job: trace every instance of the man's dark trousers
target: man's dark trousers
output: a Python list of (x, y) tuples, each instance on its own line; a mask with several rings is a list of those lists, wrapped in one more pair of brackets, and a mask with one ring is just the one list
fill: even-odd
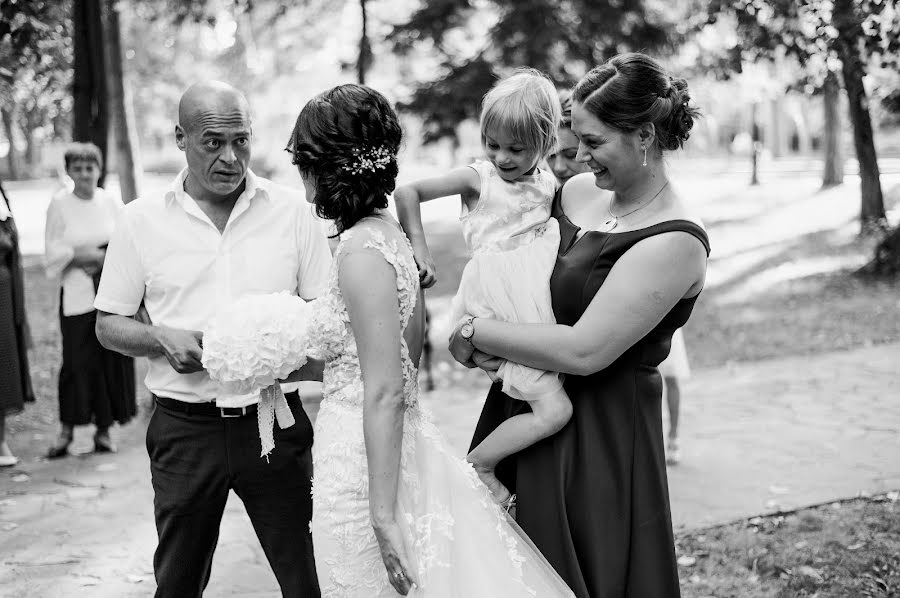
[(287, 393), (287, 399), (297, 423), (283, 430), (275, 426), (275, 448), (267, 460), (261, 456), (256, 411), (240, 417), (223, 417), (219, 414), (210, 414), (210, 405), (188, 412), (183, 411), (187, 404), (156, 398), (156, 407), (149, 423), (146, 440), (155, 495), (154, 507), (159, 543), (154, 558), (158, 598), (183, 598), (200, 597), (209, 580), (221, 519), (230, 489), (241, 498), (285, 598), (318, 598), (320, 594), (316, 576), (309, 524), (311, 517), (311, 465), (312, 427), (296, 393)]

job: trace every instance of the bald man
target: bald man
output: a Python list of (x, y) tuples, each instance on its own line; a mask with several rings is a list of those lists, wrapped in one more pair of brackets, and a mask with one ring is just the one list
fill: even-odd
[[(326, 288), (330, 257), (327, 241), (299, 190), (286, 188), (254, 175), (249, 168), (252, 135), (249, 108), (244, 95), (223, 82), (202, 82), (189, 88), (179, 102), (175, 141), (188, 163), (166, 192), (137, 199), (126, 206), (109, 245), (95, 306), (98, 310), (97, 335), (103, 346), (131, 356), (146, 356), (150, 362), (146, 382), (156, 405), (148, 426), (146, 442), (151, 463), (155, 515), (159, 541), (154, 560), (158, 598), (199, 597), (207, 585), (225, 503), (231, 489), (241, 498), (285, 597), (319, 597), (309, 528), (312, 428), (296, 393), (284, 388), (296, 422), (293, 427), (275, 430), (275, 450), (263, 460), (257, 429), (257, 395), (230, 395), (209, 378), (202, 366), (202, 331), (216, 310), (245, 295), (286, 291), (310, 300)], [(298, 380), (321, 378), (321, 368), (313, 364), (300, 372)], [(133, 318), (143, 302), (151, 324)]]

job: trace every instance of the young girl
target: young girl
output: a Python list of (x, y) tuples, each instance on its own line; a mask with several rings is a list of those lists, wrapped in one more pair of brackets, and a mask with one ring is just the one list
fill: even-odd
[[(519, 69), (514, 75), (497, 83), (484, 97), (480, 122), (482, 142), (487, 160), (453, 170), (447, 174), (398, 188), (394, 193), (399, 219), (411, 241), (424, 287), (434, 283), (434, 266), (422, 229), (420, 202), (460, 194), (462, 201), (461, 225), (472, 258), (463, 271), (460, 287), (452, 303), (453, 321), (467, 317), (466, 338), (477, 335), (477, 317), (489, 317), (513, 322), (554, 323), (548, 282), (555, 263), (560, 240), (558, 223), (550, 217), (556, 181), (551, 173), (540, 170), (537, 164), (555, 148), (561, 110), (555, 87), (545, 76), (531, 69)], [(467, 456), (480, 477), (500, 503), (511, 509), (515, 498), (493, 473), (498, 461), (560, 430), (570, 418), (572, 409), (558, 373), (537, 370), (505, 361), (497, 372), (506, 394), (529, 403), (532, 411), (506, 420)]]

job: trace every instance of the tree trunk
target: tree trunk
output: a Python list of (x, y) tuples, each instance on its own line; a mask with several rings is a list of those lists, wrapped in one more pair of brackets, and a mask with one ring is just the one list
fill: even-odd
[(359, 51), (357, 65), (358, 84), (365, 85), (366, 81), (366, 75), (370, 65), (371, 59), (371, 47), (368, 35), (367, 20), (367, 0), (360, 0), (361, 16), (361, 35), (359, 45)]
[[(101, 0), (73, 0), (73, 45), (74, 63), (73, 86), (73, 140), (84, 142), (91, 142), (99, 147), (105, 159), (107, 152), (109, 118), (107, 107), (107, 96), (102, 19)], [(106, 170), (106, 159), (101, 170), (100, 186), (104, 185)]]
[(106, 27), (105, 36), (107, 71), (107, 84), (109, 92), (109, 112), (115, 140), (116, 165), (120, 186), (120, 190), (123, 203), (127, 203), (139, 196), (140, 164), (138, 146), (135, 140), (135, 130), (130, 89), (124, 77), (121, 30), (119, 21), (118, 0), (106, 0)]
[(885, 226), (885, 212), (879, 172), (867, 97), (863, 82), (865, 66), (860, 55), (859, 44), (862, 33), (861, 25), (854, 11), (853, 0), (835, 0), (833, 11), (833, 22), (839, 33), (837, 48), (841, 60), (844, 85), (848, 95), (850, 120), (853, 126), (854, 145), (858, 161), (862, 195), (860, 220), (861, 234), (865, 235), (882, 231)]
[(878, 243), (871, 261), (860, 269), (859, 273), (872, 277), (879, 278), (896, 278), (900, 273), (900, 228), (899, 226)]
[(14, 118), (11, 110), (4, 107), (0, 107), (0, 117), (2, 120), (6, 136), (9, 143), (9, 149), (7, 159), (10, 179), (15, 180), (19, 178), (18, 162), (14, 142), (13, 132), (14, 128)]
[(24, 133), (26, 147), (25, 150), (25, 162), (27, 169), (28, 176), (34, 176), (40, 165), (40, 150), (36, 132), (42, 121), (39, 112), (39, 108), (35, 106), (24, 113), (24, 126), (21, 127)]
[(830, 71), (826, 77), (823, 89), (824, 107), (824, 160), (823, 187), (829, 187), (843, 184), (844, 166), (844, 160), (841, 145), (841, 122), (839, 109), (840, 89), (837, 75)]

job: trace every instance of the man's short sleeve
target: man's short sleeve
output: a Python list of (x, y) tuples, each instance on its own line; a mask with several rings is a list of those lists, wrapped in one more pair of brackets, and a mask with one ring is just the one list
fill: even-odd
[(108, 246), (100, 283), (94, 304), (95, 309), (123, 316), (132, 316), (137, 312), (145, 294), (145, 280), (143, 263), (138, 252), (127, 216), (127, 210), (121, 213)]
[(323, 294), (327, 288), (331, 261), (331, 255), (324, 229), (323, 223), (312, 214), (308, 205), (304, 205), (299, 208), (298, 237), (298, 245), (300, 254), (299, 269), (297, 273), (298, 293), (301, 298), (308, 300), (314, 299)]

